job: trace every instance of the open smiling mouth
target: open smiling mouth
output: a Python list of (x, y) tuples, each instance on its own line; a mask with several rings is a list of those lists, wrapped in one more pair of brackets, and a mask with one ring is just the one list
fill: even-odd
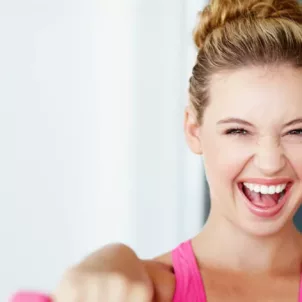
[(248, 183), (244, 182), (244, 183), (240, 182), (238, 185), (239, 189), (243, 196), (246, 204), (248, 208), (253, 214), (257, 216), (266, 218), (273, 217), (278, 214), (286, 203), (289, 198), (291, 189), (293, 182), (289, 182), (277, 185), (264, 185)]

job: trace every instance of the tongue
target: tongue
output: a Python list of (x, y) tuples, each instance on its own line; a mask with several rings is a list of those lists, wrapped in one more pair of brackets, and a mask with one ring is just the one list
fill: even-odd
[(244, 188), (246, 189), (244, 191), (249, 200), (255, 205), (261, 207), (271, 207), (276, 205), (277, 204), (280, 197), (280, 193), (270, 194), (265, 194), (257, 193), (248, 189)]

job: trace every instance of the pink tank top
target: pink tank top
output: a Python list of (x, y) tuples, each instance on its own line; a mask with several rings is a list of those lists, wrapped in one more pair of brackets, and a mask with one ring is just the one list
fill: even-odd
[[(194, 253), (190, 239), (180, 245), (172, 251), (172, 259), (173, 265), (176, 281), (176, 285), (173, 300), (173, 302), (184, 302), (188, 301), (193, 302), (207, 302), (206, 294), (204, 285), (199, 269)], [(302, 302), (302, 272), (301, 274), (300, 283), (299, 298), (298, 302)]]

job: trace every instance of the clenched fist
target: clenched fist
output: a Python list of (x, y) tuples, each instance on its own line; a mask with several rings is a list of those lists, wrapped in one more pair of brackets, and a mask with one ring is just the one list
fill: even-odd
[(64, 274), (62, 279), (52, 297), (54, 302), (147, 302), (152, 302), (154, 294), (153, 284), (143, 263), (129, 247), (121, 244), (106, 246), (101, 251), (91, 255), (81, 263), (67, 270)]
[(102, 302), (152, 302), (153, 294), (153, 289), (149, 282), (146, 282), (137, 280), (135, 281), (128, 277), (120, 273), (108, 273), (88, 271), (84, 271), (73, 269), (67, 272), (66, 272), (58, 288), (53, 295), (53, 302)]

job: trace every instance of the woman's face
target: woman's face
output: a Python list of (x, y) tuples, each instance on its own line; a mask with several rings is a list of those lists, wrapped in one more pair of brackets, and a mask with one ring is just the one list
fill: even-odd
[[(224, 218), (248, 232), (260, 236), (266, 236), (277, 232), (290, 223), (294, 214), (302, 201), (302, 70), (284, 65), (277, 67), (247, 67), (240, 70), (226, 72), (213, 76), (210, 88), (210, 103), (205, 112), (202, 126), (196, 125), (188, 108), (186, 112), (185, 127), (188, 142), (193, 152), (203, 154), (206, 173), (210, 188), (213, 217)], [(280, 193), (283, 188), (284, 192)]]

